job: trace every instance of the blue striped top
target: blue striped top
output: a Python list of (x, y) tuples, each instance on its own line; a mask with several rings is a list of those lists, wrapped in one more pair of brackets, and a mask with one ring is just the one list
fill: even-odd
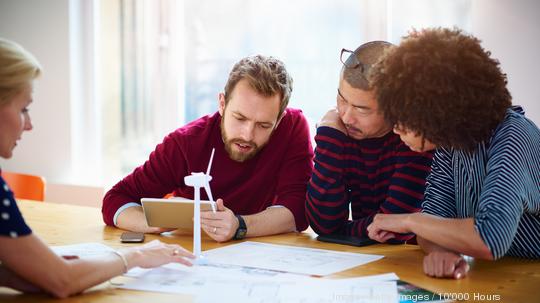
[(504, 120), (495, 130), (489, 142), (479, 144), (477, 149), (473, 154), (453, 149), (438, 149), (434, 156), (431, 173), (427, 180), (427, 186), (422, 206), (423, 212), (447, 218), (474, 218), (475, 226), (481, 238), (488, 247), (496, 260), (505, 255), (529, 258), (540, 258), (540, 130), (535, 124), (524, 116), (523, 110), (519, 107), (509, 109)]

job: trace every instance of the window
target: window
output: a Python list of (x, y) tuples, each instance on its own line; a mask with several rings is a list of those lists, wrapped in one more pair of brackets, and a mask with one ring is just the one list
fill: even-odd
[(106, 40), (102, 43), (102, 59), (103, 65), (101, 83), (106, 93), (103, 99), (103, 131), (105, 174), (106, 184), (112, 184), (144, 162), (157, 143), (161, 142), (164, 136), (183, 124), (183, 91), (184, 87), (183, 46), (184, 40), (179, 35), (183, 32), (182, 11), (182, 2), (166, 0), (152, 1), (124, 0), (120, 1), (103, 1), (101, 37)]
[(165, 135), (188, 122), (217, 110), (217, 96), (223, 89), (232, 65), (243, 57), (255, 54), (271, 55), (283, 60), (294, 80), (290, 106), (303, 109), (312, 127), (335, 103), (341, 63), (339, 57), (341, 48), (354, 49), (366, 41), (378, 39), (388, 40), (395, 43), (412, 27), (437, 26), (457, 26), (469, 30), (471, 0), (448, 0), (440, 1), (418, 0), (411, 1), (345, 0), (231, 0), (225, 1), (203, 0), (115, 0), (94, 0), (98, 25), (96, 38), (100, 51), (97, 87), (100, 91), (101, 117), (100, 125), (103, 154), (103, 184), (110, 186), (145, 161), (150, 153)]

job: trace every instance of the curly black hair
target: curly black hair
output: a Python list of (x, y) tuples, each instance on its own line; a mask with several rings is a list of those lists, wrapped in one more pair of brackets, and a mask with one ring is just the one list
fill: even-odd
[(500, 69), (498, 60), (491, 58), (491, 53), (483, 49), (478, 38), (465, 34), (460, 29), (433, 28), (418, 31), (414, 30), (407, 35), (399, 46), (391, 49), (372, 69), (370, 76), (381, 109), (389, 122), (417, 133), (438, 146), (473, 151), (479, 143), (488, 141), (497, 125), (503, 120), (507, 110), (511, 105), (511, 96), (507, 88), (507, 77)]

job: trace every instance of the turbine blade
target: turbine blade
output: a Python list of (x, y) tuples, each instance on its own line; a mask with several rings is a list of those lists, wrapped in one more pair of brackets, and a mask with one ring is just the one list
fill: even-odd
[(207, 181), (204, 185), (204, 188), (210, 201), (214, 201), (211, 191), (210, 186), (208, 182)]
[(213, 160), (215, 149), (214, 147), (212, 150), (212, 151), (208, 166), (207, 168), (206, 175), (209, 175), (211, 168)]

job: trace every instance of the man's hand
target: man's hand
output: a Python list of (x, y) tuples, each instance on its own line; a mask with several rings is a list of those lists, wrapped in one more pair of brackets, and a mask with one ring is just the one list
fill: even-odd
[(317, 127), (324, 126), (330, 127), (335, 129), (347, 135), (348, 133), (345, 126), (342, 121), (336, 108), (333, 108), (325, 114), (321, 120), (317, 125)]
[(372, 223), (367, 227), (368, 235), (372, 239), (382, 243), (387, 241), (390, 239), (395, 237), (395, 233), (408, 233), (412, 232), (408, 226), (407, 222), (412, 214), (376, 214), (373, 219)]
[(224, 242), (232, 239), (236, 232), (238, 228), (239, 224), (238, 220), (233, 212), (229, 209), (225, 207), (222, 199), (219, 199), (216, 201), (217, 205), (217, 210), (215, 213), (211, 211), (201, 211), (201, 226), (204, 231), (213, 239), (219, 242)]
[(395, 233), (386, 231), (380, 231), (377, 233), (369, 233), (368, 236), (372, 239), (378, 242), (383, 243), (387, 242), (387, 241), (396, 237)]
[(469, 270), (469, 266), (462, 256), (453, 252), (449, 251), (433, 251), (424, 257), (423, 266), (424, 271), (428, 276), (440, 278), (449, 278), (460, 279), (466, 276)]

